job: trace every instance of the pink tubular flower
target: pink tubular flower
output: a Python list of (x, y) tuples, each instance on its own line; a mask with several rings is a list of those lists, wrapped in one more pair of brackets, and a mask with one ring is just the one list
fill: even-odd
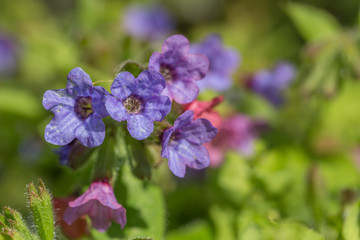
[(111, 224), (111, 220), (113, 220), (121, 225), (122, 229), (126, 223), (126, 209), (119, 204), (114, 196), (114, 192), (111, 185), (107, 182), (93, 182), (85, 193), (73, 201), (69, 202), (69, 208), (65, 211), (63, 219), (67, 224), (71, 224), (77, 219), (84, 215), (88, 215), (91, 219), (93, 227), (99, 231), (105, 231), (109, 228)]
[(222, 120), (221, 117), (217, 111), (213, 110), (213, 108), (222, 102), (224, 98), (223, 96), (218, 96), (209, 101), (200, 101), (196, 100), (189, 104), (187, 104), (183, 105), (185, 111), (188, 110), (192, 110), (194, 113), (194, 120), (199, 118), (203, 118), (209, 120), (212, 124), (214, 127), (219, 128), (220, 125)]

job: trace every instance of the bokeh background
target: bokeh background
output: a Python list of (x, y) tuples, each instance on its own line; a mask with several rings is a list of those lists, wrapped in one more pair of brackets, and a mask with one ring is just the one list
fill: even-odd
[[(226, 100), (216, 108), (224, 116), (235, 111), (266, 122), (266, 126), (257, 137), (252, 155), (248, 156), (235, 152), (228, 152), (222, 164), (218, 167), (199, 172), (189, 171), (185, 179), (177, 179), (168, 169), (166, 160), (158, 162), (152, 170), (151, 182), (155, 192), (142, 193), (127, 200), (117, 191), (118, 200), (128, 207), (128, 217), (132, 214), (138, 217), (129, 221), (123, 232), (114, 224), (107, 234), (90, 233), (85, 239), (107, 239), (119, 237), (151, 236), (155, 239), (285, 239), (359, 239), (358, 204), (360, 181), (360, 21), (358, 0), (329, 1), (325, 0), (286, 1), (246, 0), (165, 0), (159, 2), (114, 0), (2, 0), (0, 10), (0, 206), (9, 205), (28, 215), (24, 195), (25, 185), (41, 177), (56, 198), (69, 196), (90, 183), (91, 162), (76, 170), (60, 164), (54, 151), (57, 147), (45, 142), (43, 135), (45, 127), (53, 116), (42, 107), (42, 95), (46, 90), (64, 88), (68, 71), (79, 66), (90, 74), (93, 81), (114, 79), (114, 68), (129, 58), (145, 65), (153, 51), (159, 51), (163, 40), (172, 34), (183, 34), (193, 43), (201, 42), (208, 34), (218, 33), (226, 46), (236, 49), (241, 56), (241, 62), (233, 76), (233, 88), (221, 93), (209, 90), (201, 92), (199, 99), (206, 100), (221, 94)], [(253, 74), (262, 69), (271, 69), (278, 61), (291, 61), (297, 67), (297, 76), (285, 92), (285, 103), (280, 107), (276, 107), (248, 89), (246, 83)], [(124, 26), (124, 16), (128, 8), (134, 4), (145, 7), (162, 6), (170, 16), (173, 26), (168, 35), (152, 41), (131, 37)], [(140, 208), (153, 208), (153, 212), (147, 213)], [(139, 204), (131, 205), (137, 199)]]

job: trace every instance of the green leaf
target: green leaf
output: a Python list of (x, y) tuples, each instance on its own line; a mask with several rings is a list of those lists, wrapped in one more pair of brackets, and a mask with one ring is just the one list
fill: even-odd
[(123, 230), (127, 239), (140, 238), (163, 239), (165, 230), (165, 207), (164, 198), (159, 187), (150, 182), (141, 180), (134, 176), (129, 165), (130, 164), (124, 164), (121, 171), (119, 181), (117, 182), (125, 183), (127, 186), (123, 186), (117, 183), (115, 191), (119, 195), (118, 200), (126, 199), (124, 205), (127, 211), (127, 223)]
[(229, 208), (224, 208), (216, 205), (211, 207), (210, 211), (210, 215), (212, 220), (214, 224), (215, 236), (215, 240), (227, 239), (228, 240), (235, 240), (235, 229), (232, 227), (234, 222), (234, 210)]
[(185, 240), (183, 239), (189, 240), (210, 239), (212, 239), (212, 231), (210, 226), (208, 222), (202, 221), (197, 221), (189, 224), (185, 226), (171, 231), (167, 234), (166, 239), (169, 240)]
[(37, 190), (33, 183), (30, 183), (27, 188), (28, 188), (28, 199), (29, 205), (32, 211), (34, 221), (37, 231), (39, 235), (42, 240), (50, 240), (54, 239), (54, 218), (52, 206), (52, 200), (50, 194), (46, 188), (43, 182), (39, 178), (39, 186)]
[(251, 185), (249, 177), (250, 177), (250, 170), (245, 159), (241, 158), (238, 154), (232, 152), (227, 154), (226, 159), (222, 167), (219, 172), (218, 183), (220, 187), (225, 193), (228, 198), (237, 203), (241, 202), (251, 191)]
[(295, 240), (326, 240), (323, 236), (309, 228), (303, 225), (297, 223), (289, 222), (283, 222), (279, 224), (278, 225), (275, 232), (276, 240), (290, 240), (288, 239)]
[(358, 217), (359, 213), (359, 202), (356, 202), (352, 204), (347, 206), (346, 207), (344, 211), (345, 220), (344, 221), (342, 234), (344, 238), (344, 240), (359, 240), (359, 221)]
[(37, 119), (41, 114), (41, 99), (38, 99), (27, 91), (19, 89), (10, 88), (2, 87), (0, 90), (0, 113), (13, 114), (23, 117), (28, 118)]
[(308, 5), (297, 3), (292, 2), (287, 5), (285, 10), (292, 20), (300, 33), (306, 41), (311, 42), (329, 39), (334, 37), (340, 32), (341, 28), (339, 24), (333, 16), (327, 12), (321, 9), (316, 8)]
[(131, 169), (134, 175), (141, 179), (151, 179), (151, 167), (150, 163), (152, 160), (152, 155), (144, 141), (140, 141), (133, 138), (129, 134), (126, 129), (118, 127), (119, 131), (116, 133), (117, 139), (117, 145), (116, 143), (117, 148), (115, 150), (116, 154), (121, 162), (126, 161), (130, 162)]

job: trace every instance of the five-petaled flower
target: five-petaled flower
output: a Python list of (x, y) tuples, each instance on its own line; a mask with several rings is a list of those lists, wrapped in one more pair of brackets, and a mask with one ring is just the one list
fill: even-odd
[(195, 44), (191, 45), (191, 52), (196, 53), (196, 52), (205, 54), (208, 58), (210, 63), (209, 71), (203, 79), (197, 82), (197, 84), (201, 90), (209, 88), (219, 91), (224, 91), (231, 87), (232, 81), (231, 76), (238, 66), (240, 62), (240, 57), (239, 53), (235, 50), (230, 48), (225, 48), (223, 44), (222, 40), (219, 35), (215, 34), (211, 34), (200, 44)]
[(204, 54), (198, 53), (189, 53), (189, 42), (187, 38), (182, 35), (173, 35), (165, 40), (162, 46), (162, 53), (157, 52), (153, 53), (149, 60), (149, 69), (159, 72), (165, 77), (166, 83), (166, 87), (163, 93), (171, 98), (170, 99), (182, 104), (193, 102), (198, 95), (199, 89), (194, 80), (199, 80), (205, 77), (206, 73), (208, 72), (209, 64), (208, 58)]
[(126, 209), (121, 205), (116, 200), (112, 186), (106, 181), (98, 181), (92, 183), (87, 191), (82, 195), (73, 201), (69, 202), (69, 206), (64, 214), (63, 219), (69, 225), (82, 216), (87, 214), (91, 218), (92, 226), (96, 229), (100, 231), (105, 231), (109, 228), (111, 224), (111, 220), (113, 220), (121, 225), (121, 229), (125, 226), (126, 222)]
[(275, 66), (273, 70), (263, 70), (256, 73), (252, 76), (249, 82), (249, 86), (252, 90), (266, 99), (271, 103), (276, 106), (283, 104), (284, 100), (282, 93), (295, 77), (296, 71), (295, 67), (291, 63), (287, 62), (281, 62)]
[(196, 169), (202, 169), (208, 167), (210, 162), (208, 151), (206, 149), (202, 144), (211, 141), (217, 133), (217, 129), (206, 119), (198, 119), (194, 121), (194, 111), (186, 111), (175, 120), (174, 126), (166, 130), (163, 135), (161, 156), (167, 158), (170, 170), (178, 177), (185, 177), (186, 166)]
[(70, 71), (67, 77), (67, 84), (66, 89), (52, 90), (46, 91), (43, 97), (43, 105), (46, 110), (52, 111), (55, 115), (51, 121), (46, 127), (45, 132), (45, 140), (50, 143), (57, 145), (66, 145), (76, 138), (85, 146), (91, 148), (100, 145), (103, 141), (105, 137), (105, 126), (102, 120), (103, 117), (109, 116), (104, 105), (105, 97), (108, 93), (103, 87), (97, 86), (93, 86), (90, 77), (79, 67)]
[(108, 96), (105, 105), (107, 110), (112, 118), (118, 121), (127, 121), (127, 128), (131, 136), (138, 140), (146, 139), (153, 131), (154, 127), (154, 121), (162, 121), (165, 116), (171, 111), (171, 102), (167, 96), (161, 95), (165, 87), (165, 79), (160, 73), (149, 70), (144, 70), (136, 79), (130, 72), (122, 72), (118, 74), (111, 86), (111, 91), (114, 96)]

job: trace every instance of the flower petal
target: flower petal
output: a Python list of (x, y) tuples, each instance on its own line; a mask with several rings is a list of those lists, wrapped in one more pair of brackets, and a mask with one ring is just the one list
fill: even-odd
[[(200, 145), (197, 145), (189, 144), (188, 149), (194, 154), (192, 158), (186, 159), (186, 163), (188, 167), (195, 169), (202, 169), (208, 167), (210, 164), (210, 158), (207, 150), (204, 146)], [(181, 145), (184, 146), (184, 144)]]
[(45, 131), (45, 140), (51, 144), (60, 145), (65, 145), (71, 142), (75, 137), (74, 133), (77, 128), (81, 125), (81, 122), (72, 110), (63, 109), (56, 113), (51, 122), (46, 126)]
[(175, 129), (178, 129), (183, 127), (184, 126), (188, 125), (192, 123), (194, 118), (194, 112), (190, 110), (188, 110), (183, 113), (175, 120), (174, 125)]
[(158, 52), (154, 52), (151, 56), (149, 60), (149, 62), (148, 66), (149, 70), (151, 70), (159, 72), (160, 70), (160, 66), (161, 54)]
[(127, 221), (126, 216), (126, 209), (124, 207), (120, 207), (120, 208), (113, 210), (110, 211), (111, 215), (111, 217), (113, 220), (121, 225), (121, 229), (122, 228), (125, 226)]
[(162, 47), (162, 51), (166, 58), (172, 58), (178, 55), (181, 55), (187, 53), (189, 50), (189, 43), (188, 39), (185, 36), (178, 34), (177, 35), (173, 35), (166, 39), (163, 44)]
[(92, 106), (94, 110), (94, 112), (100, 116), (102, 118), (104, 118), (108, 116), (109, 114), (106, 109), (105, 106), (105, 102), (106, 98), (109, 94), (106, 90), (106, 89), (100, 86), (94, 86), (91, 94), (92, 100)]
[(111, 117), (119, 122), (128, 120), (130, 116), (123, 105), (122, 101), (112, 96), (108, 96), (106, 100), (105, 105), (107, 111)]
[(134, 92), (136, 88), (136, 81), (134, 76), (129, 72), (124, 71), (118, 74), (113, 82), (111, 86), (111, 90), (112, 94), (121, 100), (124, 100)]
[(105, 126), (101, 118), (100, 118), (96, 116), (89, 116), (83, 123), (79, 125), (75, 132), (75, 136), (80, 142), (80, 143), (89, 148), (92, 148), (101, 145), (105, 137)]
[(172, 127), (164, 131), (162, 138), (162, 147), (161, 156), (165, 158), (169, 158), (169, 150), (168, 146), (170, 139), (171, 135), (174, 133), (175, 129), (176, 128)]
[(72, 69), (68, 75), (67, 76), (67, 84), (66, 88), (69, 92), (70, 93), (76, 95), (87, 95), (89, 90), (92, 86), (92, 82), (90, 77), (84, 70), (79, 67)]
[(195, 100), (199, 92), (199, 89), (195, 82), (191, 81), (182, 81), (178, 80), (180, 81), (168, 81), (167, 85), (163, 94), (169, 96), (170, 99), (174, 99), (177, 103), (184, 104), (189, 103)]
[(135, 115), (130, 115), (130, 119), (127, 122), (127, 128), (129, 132), (132, 137), (138, 140), (142, 140), (148, 137), (153, 132), (154, 126), (153, 121), (147, 117), (143, 115), (139, 114), (133, 114)]
[(50, 110), (55, 107), (59, 105), (67, 106), (69, 107), (73, 107), (75, 103), (75, 102), (74, 98), (67, 93), (66, 89), (60, 89), (58, 90), (49, 90), (44, 93), (43, 100), (43, 105), (46, 110)]
[(147, 99), (146, 102), (143, 114), (149, 117), (151, 120), (156, 121), (162, 121), (166, 115), (170, 112), (171, 108), (171, 103), (170, 99), (166, 96), (161, 95), (159, 96), (155, 96)]
[(101, 232), (105, 232), (111, 225), (111, 217), (110, 212), (111, 210), (104, 206), (98, 201), (96, 200), (92, 200), (93, 204), (92, 207), (88, 213), (91, 219), (92, 226), (96, 229)]
[(211, 123), (209, 120), (205, 119), (197, 119), (196, 121), (191, 124), (182, 127), (180, 132), (181, 136), (190, 142), (196, 144), (202, 144), (208, 142), (210, 142), (216, 135), (218, 131)]
[(137, 78), (136, 79), (137, 83), (136, 92), (135, 90), (136, 95), (142, 96), (144, 98), (160, 95), (164, 89), (166, 84), (163, 75), (158, 72), (150, 70), (146, 70), (142, 72), (141, 72)]
[(174, 174), (175, 175), (182, 178), (185, 176), (186, 169), (186, 165), (184, 161), (183, 162), (176, 150), (171, 147), (169, 150), (168, 164), (170, 169)]
[(206, 55), (199, 53), (193, 53), (195, 54), (190, 54), (186, 55), (186, 57), (177, 62), (178, 63), (174, 66), (175, 68), (177, 79), (194, 81), (195, 80), (199, 80), (205, 77), (205, 76), (209, 70), (209, 61)]

